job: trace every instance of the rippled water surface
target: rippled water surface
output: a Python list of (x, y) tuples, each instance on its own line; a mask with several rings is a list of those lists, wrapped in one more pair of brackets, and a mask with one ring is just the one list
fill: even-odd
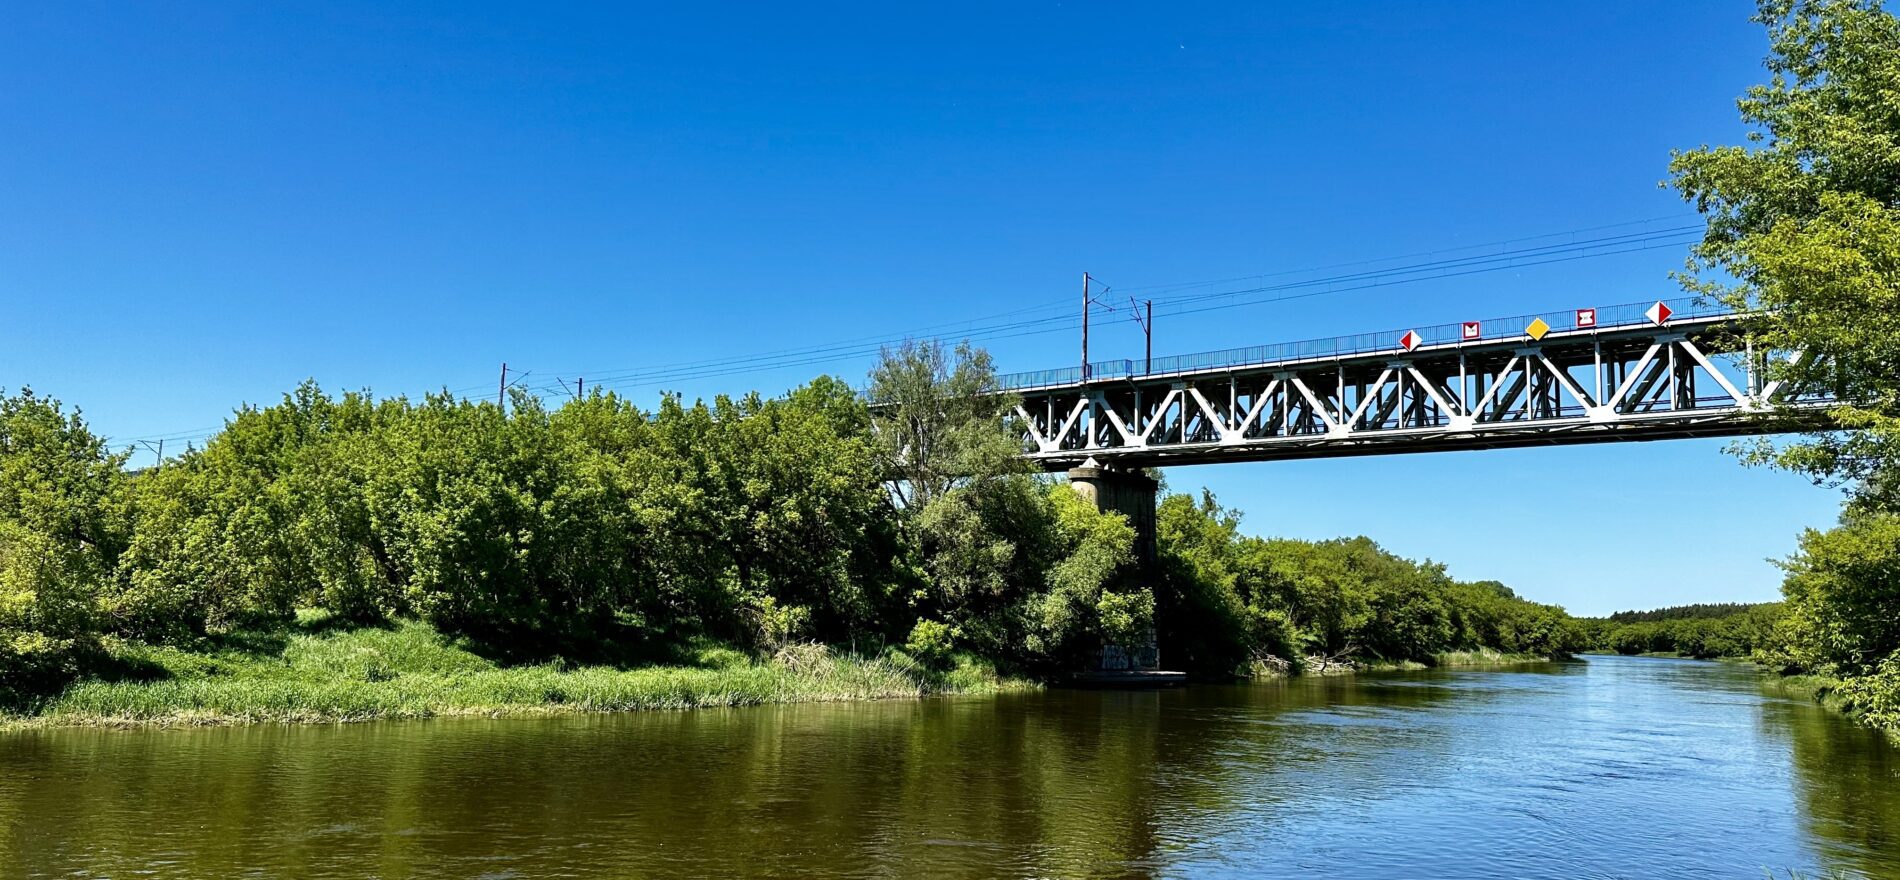
[(1763, 868), (1900, 878), (1900, 753), (1877, 736), (1762, 684), (1746, 667), (1659, 659), (1598, 658), (1504, 671), (1458, 671), (1140, 692), (1061, 691), (1005, 697), (540, 719), (148, 731), (40, 731), (0, 735), (0, 877), (659, 877), (666, 876), (1543, 877), (1762, 877)]

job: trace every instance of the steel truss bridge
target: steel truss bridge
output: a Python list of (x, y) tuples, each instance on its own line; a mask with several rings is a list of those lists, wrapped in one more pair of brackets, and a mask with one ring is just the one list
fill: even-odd
[(1087, 465), (1122, 471), (1155, 466), (1760, 434), (1822, 426), (1821, 413), (1834, 398), (1825, 390), (1793, 388), (1765, 377), (1766, 359), (1800, 354), (1756, 352), (1741, 331), (1745, 316), (1691, 299), (1523, 316), (1140, 361), (1105, 361), (1082, 367), (998, 377), (1003, 390), (1017, 394), (1026, 455), (1049, 471)]

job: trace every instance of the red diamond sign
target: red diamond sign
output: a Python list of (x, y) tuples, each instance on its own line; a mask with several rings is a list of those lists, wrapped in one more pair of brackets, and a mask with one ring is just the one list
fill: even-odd
[(1664, 325), (1674, 312), (1663, 302), (1658, 301), (1645, 312), (1645, 316), (1655, 324)]
[(1422, 337), (1413, 330), (1408, 330), (1399, 340), (1399, 345), (1407, 351), (1412, 351), (1421, 345), (1423, 341)]
[(1461, 326), (1461, 338), (1464, 340), (1475, 340), (1481, 338), (1481, 323), (1475, 322), (1463, 322)]
[(1596, 327), (1597, 321), (1597, 313), (1595, 308), (1587, 308), (1585, 309), (1577, 309), (1575, 313), (1575, 326), (1580, 329)]

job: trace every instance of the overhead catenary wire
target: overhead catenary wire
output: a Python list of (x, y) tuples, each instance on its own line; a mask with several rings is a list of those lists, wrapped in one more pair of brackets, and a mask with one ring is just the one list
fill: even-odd
[[(1395, 281), (1366, 281), (1347, 287), (1285, 295), (1262, 300), (1206, 306), (1192, 309), (1179, 309), (1156, 317), (1177, 316), (1272, 302), (1282, 302), (1385, 286), (1392, 286), (1450, 277), (1459, 277), (1515, 267), (1491, 267), (1462, 271), (1440, 276), (1414, 278)], [(773, 365), (769, 367), (744, 367), (688, 374), (679, 374), (615, 383), (614, 390), (657, 386), (688, 379), (702, 379), (757, 372), (761, 370), (842, 362), (876, 354), (877, 350), (873, 349), (852, 354), (822, 357)], [(984, 341), (1014, 338), (1077, 330), (1081, 323), (1079, 318), (1046, 326), (1009, 333), (969, 337), (970, 341)], [(1529, 266), (1575, 261), (1597, 255), (1572, 255), (1523, 264)], [(1627, 253), (1669, 246), (1674, 243), (1663, 243), (1631, 248), (1617, 253)]]
[[(1378, 258), (1361, 259), (1288, 270), (1218, 279), (1160, 284), (1124, 285), (1123, 291), (1147, 292), (1235, 283), (1312, 272), (1371, 265), (1398, 260), (1437, 256), (1492, 247), (1499, 247), (1593, 232), (1672, 221), (1679, 226), (1695, 218), (1684, 215), (1671, 215), (1598, 225), (1471, 244), (1437, 248)], [(1702, 228), (1694, 225), (1685, 228)]]
[[(1678, 218), (1651, 218), (1408, 254), (1237, 277), (1151, 285), (1117, 285), (1118, 293), (1146, 292), (1156, 319), (1337, 294), (1361, 290), (1679, 246), (1704, 228), (1697, 224), (1644, 229), (1578, 239), (1577, 235), (1653, 224)], [(788, 368), (845, 362), (875, 355), (887, 347), (915, 339), (952, 337), (978, 343), (1076, 330), (1080, 324), (1071, 300), (1064, 298), (972, 318), (941, 322), (895, 333), (871, 334), (820, 344), (762, 352), (636, 367), (561, 371), (588, 375), (588, 386), (605, 392)], [(106, 438), (113, 443), (195, 440), (212, 436), (224, 426), (129, 438)], [(564, 384), (523, 382), (533, 372), (524, 370), (507, 385), (539, 395), (574, 393)], [(1432, 258), (1406, 264), (1300, 279), (1291, 276), (1334, 269), (1368, 267), (1421, 257)], [(1209, 291), (1205, 288), (1274, 278), (1292, 280)], [(455, 397), (480, 390), (483, 385), (441, 390)], [(1506, 246), (1565, 237), (1571, 240), (1521, 247)], [(1468, 253), (1489, 248), (1503, 248), (1487, 253)]]
[[(931, 335), (933, 331), (964, 327), (966, 333), (980, 333), (996, 325), (978, 324), (993, 319), (1040, 312), (1053, 313), (1036, 321), (1054, 321), (1068, 318), (1073, 312), (1072, 300), (1061, 299), (985, 316), (807, 346), (736, 356), (657, 364), (644, 367), (565, 369), (559, 372), (576, 372), (597, 376), (604, 381), (661, 370), (720, 367), (741, 361), (756, 361), (779, 357), (795, 357), (870, 343), (889, 344)], [(1226, 279), (1119, 288), (1122, 292), (1203, 286), (1285, 276), (1332, 269), (1366, 266), (1423, 256), (1437, 256), (1652, 223), (1671, 218), (1651, 218), (1440, 249), (1404, 255), (1354, 261)], [(1497, 259), (1556, 248), (1578, 248), (1598, 246), (1630, 238), (1700, 230), (1700, 226), (1686, 225), (1660, 230), (1645, 230), (1578, 241), (1563, 242), (1490, 254), (1436, 260), (1427, 265)], [(1173, 297), (1156, 293), (1146, 298), (1164, 301)], [(1403, 271), (1403, 266), (1374, 271), (1381, 272)], [(1027, 322), (1009, 322), (1008, 326), (1022, 326)], [(1314, 279), (1303, 283), (1317, 283), (1326, 279)], [(1247, 288), (1244, 292), (1264, 288)]]
[[(1560, 245), (1549, 245), (1495, 254), (1395, 267), (1383, 271), (1354, 273), (1185, 296), (1170, 300), (1154, 297), (1156, 318), (1211, 311), (1210, 307), (1187, 309), (1184, 305), (1216, 299), (1243, 297), (1230, 305), (1234, 307), (1298, 299), (1439, 278), (1454, 277), (1675, 246), (1688, 243), (1682, 238), (1697, 227), (1607, 237)], [(916, 337), (889, 337), (868, 345), (844, 344), (800, 350), (786, 355), (749, 355), (685, 364), (608, 371), (596, 384), (604, 388), (639, 387), (683, 379), (708, 378), (787, 367), (848, 360), (875, 354), (882, 348)], [(956, 335), (961, 339), (979, 341), (1079, 328), (1080, 319), (1072, 313), (1034, 320), (987, 325)], [(1324, 288), (1296, 296), (1260, 298), (1258, 294), (1314, 287)]]

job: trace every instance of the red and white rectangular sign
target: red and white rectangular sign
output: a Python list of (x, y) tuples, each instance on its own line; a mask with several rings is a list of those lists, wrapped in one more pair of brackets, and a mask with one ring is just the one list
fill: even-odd
[(1461, 326), (1461, 338), (1464, 340), (1475, 340), (1481, 338), (1481, 323), (1475, 322), (1463, 322)]
[(1575, 311), (1575, 323), (1577, 328), (1591, 328), (1597, 326), (1597, 311), (1593, 308), (1579, 309)]

